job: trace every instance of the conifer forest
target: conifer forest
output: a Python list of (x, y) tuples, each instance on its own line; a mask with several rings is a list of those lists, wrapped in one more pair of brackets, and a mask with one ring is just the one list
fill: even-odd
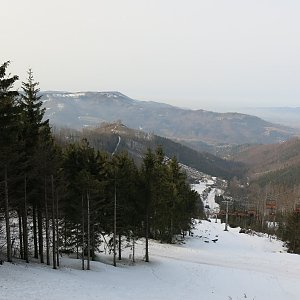
[(197, 193), (191, 189), (186, 176), (181, 170), (175, 157), (166, 161), (163, 149), (159, 147), (155, 150), (148, 149), (138, 166), (127, 153), (118, 152), (110, 153), (93, 149), (87, 140), (83, 139), (75, 143), (64, 143), (53, 136), (49, 122), (44, 117), (45, 110), (42, 106), (39, 84), (35, 79), (32, 70), (28, 70), (28, 77), (22, 84), (21, 91), (16, 90), (14, 86), (19, 79), (17, 75), (12, 75), (7, 71), (11, 62), (7, 61), (0, 66), (0, 216), (0, 259), (10, 262), (19, 257), (27, 262), (34, 259), (57, 268), (60, 262), (60, 255), (71, 253), (83, 261), (82, 268), (90, 268), (89, 262), (94, 259), (100, 245), (105, 242), (113, 257), (112, 263), (116, 266), (116, 257), (122, 258), (121, 243), (125, 240), (130, 241), (134, 244), (135, 239), (145, 238), (145, 261), (149, 261), (148, 238), (171, 243), (175, 235), (185, 235), (192, 227), (192, 218), (200, 216), (203, 210)]

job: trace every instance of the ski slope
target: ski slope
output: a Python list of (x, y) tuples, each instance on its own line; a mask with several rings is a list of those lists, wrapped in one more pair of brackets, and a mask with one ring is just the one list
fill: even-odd
[(112, 257), (103, 253), (99, 254), (98, 261), (92, 262), (90, 271), (81, 271), (81, 261), (66, 257), (62, 259), (60, 269), (54, 270), (50, 267), (33, 262), (27, 265), (23, 262), (17, 261), (13, 264), (5, 263), (0, 266), (0, 300), (25, 299), (61, 300), (70, 299), (74, 300), (115, 299), (131, 300), (136, 299), (158, 299), (175, 300), (179, 299), (198, 300), (236, 300), (241, 299), (270, 300), (293, 300), (300, 299), (300, 256), (286, 253), (282, 242), (264, 236), (243, 234), (239, 233), (239, 228), (229, 228), (228, 232), (224, 232), (224, 223), (212, 221), (197, 221), (192, 236), (186, 237), (185, 241), (180, 244), (169, 245), (153, 241), (150, 242), (150, 263), (143, 262), (144, 248), (144, 240), (137, 241), (136, 250), (136, 261), (134, 265), (129, 258), (131, 251), (129, 247), (124, 249), (122, 261), (118, 261), (116, 268), (112, 266)]
[(224, 232), (224, 224), (205, 221), (196, 225), (193, 236), (187, 238), (185, 244), (177, 245), (171, 245), (163, 244), (152, 241), (150, 245), (150, 263), (146, 263), (142, 260), (144, 247), (143, 241), (138, 241), (137, 248), (137, 262), (133, 266), (128, 257), (128, 253), (124, 255), (125, 259), (118, 263), (117, 269), (110, 265), (112, 257), (100, 256), (101, 262), (92, 262), (92, 271), (81, 271), (81, 261), (65, 257), (59, 270), (54, 270), (49, 267), (35, 263), (26, 264), (22, 262), (17, 262), (13, 264), (6, 263), (0, 267), (0, 299), (74, 299), (221, 299), (263, 299), (282, 300), (297, 299), (300, 292), (299, 278), (300, 272), (300, 256), (285, 253), (281, 242), (263, 236), (240, 234), (238, 228)]

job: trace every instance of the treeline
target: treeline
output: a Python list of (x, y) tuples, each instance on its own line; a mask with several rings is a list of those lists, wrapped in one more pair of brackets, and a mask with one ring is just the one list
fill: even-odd
[[(18, 93), (14, 88), (14, 83), (18, 80), (18, 76), (7, 75), (8, 61), (0, 66), (0, 174), (1, 178), (0, 219), (0, 247), (0, 256), (6, 252), (7, 261), (12, 261), (13, 253), (28, 262), (30, 257), (39, 259), (41, 263), (53, 264), (54, 269), (59, 265), (59, 253), (73, 253), (82, 258), (82, 266), (84, 270), (86, 258), (88, 270), (90, 260), (94, 258), (101, 244), (105, 243), (113, 254), (115, 266), (118, 248), (118, 258), (121, 260), (122, 240), (131, 241), (134, 249), (134, 241), (138, 238), (145, 237), (145, 260), (149, 261), (148, 239), (152, 238), (171, 243), (177, 234), (183, 235), (192, 228), (192, 218), (201, 215), (203, 208), (198, 194), (191, 190), (185, 174), (181, 172), (176, 158), (167, 161), (161, 147), (154, 151), (149, 149), (145, 154), (142, 164), (138, 167), (126, 153), (111, 153), (96, 150), (84, 139), (75, 143), (59, 144), (52, 135), (48, 120), (43, 119), (44, 111), (39, 93), (38, 82), (34, 81), (32, 71), (29, 69), (27, 81), (22, 83), (22, 92)], [(18, 236), (11, 236), (11, 223), (17, 224)]]

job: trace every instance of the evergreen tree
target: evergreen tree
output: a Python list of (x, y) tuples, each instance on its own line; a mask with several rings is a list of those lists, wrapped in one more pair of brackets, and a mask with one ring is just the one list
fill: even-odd
[[(69, 237), (65, 236), (65, 250), (75, 251), (75, 248), (79, 249), (79, 242), (84, 252), (93, 259), (95, 249), (97, 246), (98, 235), (95, 229), (100, 227), (98, 220), (103, 216), (102, 211), (106, 197), (104, 196), (106, 183), (101, 181), (102, 172), (101, 168), (105, 162), (101, 160), (106, 158), (97, 153), (89, 145), (85, 139), (79, 144), (72, 144), (65, 150), (63, 166), (64, 180), (66, 183), (66, 192), (63, 201), (63, 206), (64, 224), (73, 228), (77, 228), (81, 227), (82, 230), (75, 236), (71, 234)], [(88, 235), (83, 231), (83, 228), (87, 229)], [(80, 243), (86, 236), (84, 244)], [(85, 243), (90, 241), (89, 246)], [(90, 224), (87, 223), (90, 218)]]
[(18, 138), (18, 133), (20, 126), (20, 111), (18, 103), (18, 92), (13, 89), (14, 82), (18, 80), (18, 76), (6, 76), (6, 70), (10, 62), (8, 61), (0, 65), (0, 165), (4, 186), (5, 195), (4, 199), (6, 230), (7, 254), (7, 260), (12, 262), (10, 224), (10, 210), (12, 207), (12, 203), (9, 196), (9, 185), (10, 175), (14, 168), (14, 164), (17, 158), (17, 153), (16, 149)]
[[(41, 155), (39, 152), (43, 146), (38, 143), (45, 142), (46, 135), (50, 141), (50, 129), (48, 120), (43, 121), (45, 109), (42, 108), (41, 94), (39, 95), (40, 90), (38, 87), (39, 83), (34, 81), (32, 70), (29, 68), (27, 82), (22, 82), (21, 106), (22, 112), (22, 127), (21, 138), (23, 146), (22, 152), (23, 154), (23, 160), (25, 167), (23, 171), (26, 175), (27, 179), (27, 189), (28, 201), (32, 204), (33, 222), (34, 250), (34, 257), (40, 257), (41, 262), (44, 262), (43, 247), (44, 242), (43, 241), (43, 209), (45, 205), (45, 201), (41, 195), (43, 194), (44, 176), (39, 176), (41, 172), (40, 171), (43, 163), (39, 159)], [(40, 135), (42, 135), (42, 139), (40, 139)]]
[(10, 62), (8, 61), (0, 66), (0, 165), (2, 169), (6, 164), (9, 169), (9, 163), (13, 163), (17, 157), (16, 152), (18, 141), (18, 133), (20, 129), (20, 108), (18, 98), (19, 93), (15, 90), (13, 88), (14, 83), (18, 80), (18, 75), (10, 76), (6, 76), (6, 70)]
[(49, 120), (43, 121), (45, 110), (42, 106), (43, 102), (41, 100), (42, 96), (39, 94), (40, 90), (38, 87), (39, 83), (34, 81), (32, 69), (29, 69), (27, 82), (22, 82), (22, 86), (23, 92), (21, 95), (22, 103), (21, 101), (21, 106), (23, 113), (23, 119), (22, 117), (23, 125), (23, 136), (26, 142), (26, 149), (27, 155), (34, 155), (34, 148), (38, 142), (38, 138), (41, 128), (48, 127)]
[(153, 201), (152, 231), (154, 238), (163, 241), (170, 241), (172, 237), (171, 238), (169, 230), (170, 220), (170, 209), (172, 205), (172, 186), (168, 169), (165, 156), (162, 147), (158, 147), (155, 152), (154, 176), (153, 181), (154, 194)]
[(150, 222), (150, 218), (152, 214), (153, 205), (154, 191), (154, 177), (155, 171), (154, 173), (155, 163), (155, 156), (149, 147), (147, 151), (143, 160), (142, 170), (141, 170), (143, 185), (142, 189), (141, 189), (144, 206), (144, 216), (145, 244), (146, 242), (145, 249), (145, 261), (149, 263), (149, 244)]
[(119, 260), (121, 259), (121, 249), (122, 235), (129, 237), (136, 229), (136, 225), (139, 219), (138, 215), (137, 192), (137, 181), (138, 171), (132, 159), (129, 158), (127, 153), (120, 153), (113, 156), (113, 162), (115, 169), (116, 182), (117, 200), (117, 231), (119, 238), (118, 240)]
[(15, 144), (17, 139), (17, 135), (19, 128), (20, 109), (18, 103), (18, 97), (19, 93), (15, 90), (13, 90), (13, 85), (18, 79), (18, 75), (10, 76), (6, 76), (6, 70), (10, 63), (11, 62), (7, 61), (0, 66), (0, 146), (1, 154), (2, 158), (6, 161), (11, 155), (11, 147)]
[(289, 252), (296, 253), (300, 254), (300, 234), (299, 230), (300, 226), (300, 213), (298, 212), (293, 212), (288, 215), (286, 222), (285, 231), (284, 229), (283, 239), (287, 242), (288, 250)]

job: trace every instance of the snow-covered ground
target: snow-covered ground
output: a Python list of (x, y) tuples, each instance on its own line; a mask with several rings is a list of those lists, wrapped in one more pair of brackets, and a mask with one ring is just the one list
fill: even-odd
[(144, 246), (141, 240), (137, 243), (137, 261), (135, 265), (131, 264), (128, 258), (128, 252), (124, 261), (118, 263), (118, 268), (104, 262), (111, 262), (111, 258), (100, 257), (101, 262), (92, 262), (92, 271), (80, 271), (81, 263), (78, 259), (63, 258), (60, 270), (54, 270), (49, 267), (35, 263), (26, 264), (22, 262), (17, 262), (13, 264), (6, 263), (0, 267), (0, 299), (74, 299), (198, 299), (254, 299), (291, 300), (297, 299), (300, 294), (299, 276), (300, 272), (300, 256), (285, 253), (281, 242), (263, 237), (240, 234), (238, 229), (231, 229), (227, 232), (224, 231), (224, 224), (205, 221), (196, 225), (193, 237), (188, 237), (184, 245), (168, 245), (152, 241), (150, 245), (150, 264), (142, 260)]
[[(6, 263), (0, 266), (0, 300), (13, 299), (37, 299), (50, 300), (70, 299), (74, 300), (113, 299), (169, 299), (208, 300), (212, 299), (229, 300), (247, 299), (280, 300), (291, 300), (300, 299), (300, 256), (286, 253), (281, 242), (264, 236), (240, 234), (238, 228), (231, 228), (225, 233), (223, 223), (213, 221), (197, 222), (192, 236), (187, 237), (184, 243), (175, 245), (169, 245), (151, 241), (150, 246), (150, 263), (143, 262), (144, 248), (144, 241), (138, 240), (136, 247), (136, 262), (134, 266), (129, 259), (130, 249), (125, 248), (123, 258), (116, 268), (111, 265), (113, 257), (100, 254), (98, 262), (92, 262), (90, 271), (81, 271), (81, 260), (63, 258), (60, 269), (54, 270), (47, 266), (36, 263), (26, 264), (17, 260), (14, 264)], [(213, 188), (209, 195), (214, 193)]]
[(216, 187), (211, 187), (215, 184), (215, 180), (210, 179), (208, 180), (202, 181), (197, 184), (194, 184), (190, 187), (199, 193), (203, 202), (207, 217), (208, 216), (214, 216), (216, 212), (217, 214), (219, 211), (219, 204), (215, 202), (215, 194), (217, 193), (221, 193), (221, 190), (214, 188)]

